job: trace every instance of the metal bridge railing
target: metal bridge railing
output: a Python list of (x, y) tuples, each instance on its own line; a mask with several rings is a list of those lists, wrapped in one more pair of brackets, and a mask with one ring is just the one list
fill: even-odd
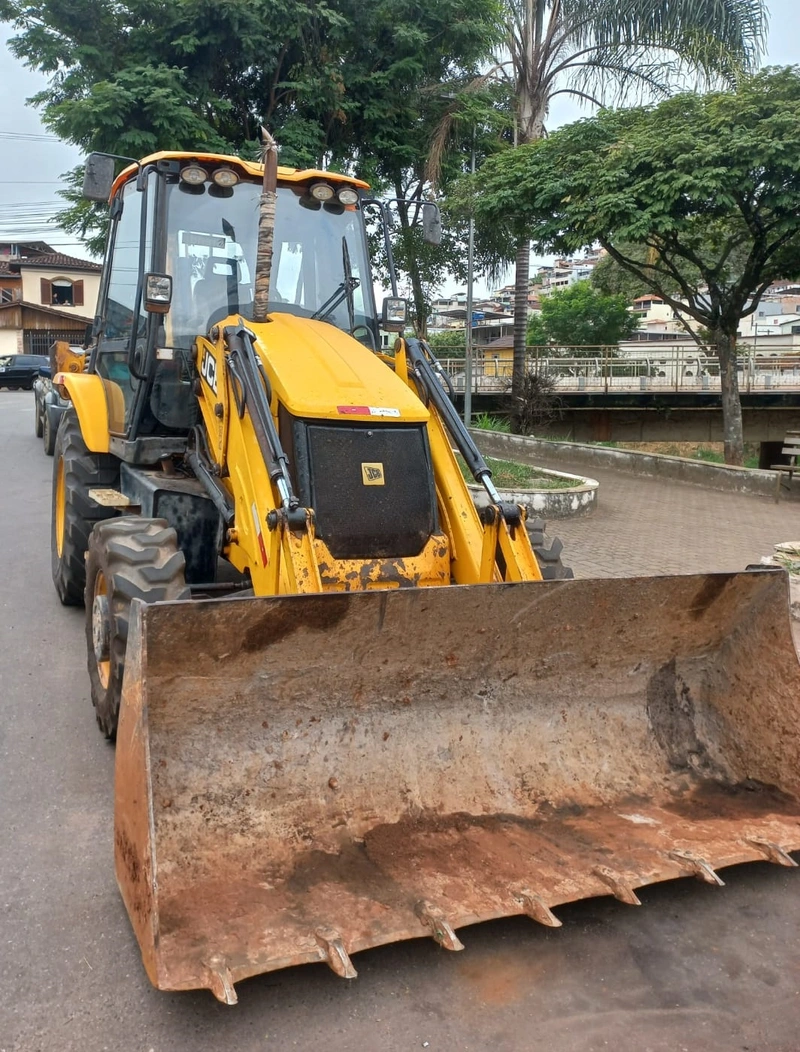
[[(720, 390), (719, 365), (714, 355), (691, 348), (670, 348), (655, 354), (633, 355), (606, 347), (588, 348), (560, 348), (567, 353), (554, 354), (551, 348), (528, 349), (526, 369), (548, 375), (556, 380), (558, 390), (595, 392), (630, 391), (677, 391), (696, 392)], [(800, 354), (790, 353), (763, 355), (746, 346), (739, 349), (737, 371), (740, 391), (746, 392), (776, 389), (800, 389)], [(512, 366), (510, 357), (477, 352), (473, 361), (472, 393), (503, 393), (510, 387)], [(464, 391), (464, 358), (442, 358), (440, 363), (450, 377), (456, 392)]]

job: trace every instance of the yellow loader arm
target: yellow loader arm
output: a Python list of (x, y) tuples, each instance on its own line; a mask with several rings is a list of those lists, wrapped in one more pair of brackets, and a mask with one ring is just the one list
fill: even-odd
[[(215, 338), (197, 340), (197, 365), (204, 397), (200, 398), (209, 457), (231, 504), (224, 555), (241, 571), (249, 572), (256, 595), (273, 595), (542, 579), (524, 524), (523, 511), (494, 502), (479, 516), (457, 463), (445, 415), (451, 406), (437, 382), (423, 375), (424, 362), (418, 350), (410, 366), (407, 343), (400, 341), (391, 365), (332, 325), (275, 313), (268, 324), (247, 326), (230, 318), (218, 327)], [(377, 427), (395, 419), (403, 426), (424, 427), (433, 471), (438, 525), (415, 555), (342, 559), (319, 534), (315, 514), (299, 497), (284, 448), (293, 438), (281, 434), (282, 415), (334, 426), (375, 421)], [(396, 483), (378, 462), (339, 459), (336, 470), (354, 477), (344, 488), (387, 487)], [(382, 405), (358, 404), (369, 397)]]

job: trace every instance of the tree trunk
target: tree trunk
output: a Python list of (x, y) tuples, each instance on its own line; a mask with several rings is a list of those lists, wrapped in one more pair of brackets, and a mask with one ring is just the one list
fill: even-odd
[(414, 304), (414, 328), (417, 337), (423, 339), (427, 336), (428, 305), (424, 291), (418, 265), (414, 259), (409, 266), (409, 271), (411, 279)]
[[(512, 371), (512, 399), (516, 406), (525, 386), (525, 352), (527, 333), (531, 241), (528, 237), (517, 244), (515, 286), (513, 362)], [(533, 54), (527, 56), (527, 76), (516, 70), (516, 115), (515, 146), (537, 141), (544, 135), (544, 119), (547, 108), (547, 96), (529, 90), (528, 85), (533, 67)], [(535, 12), (530, 6), (527, 13), (529, 34), (534, 32), (532, 18)], [(538, 40), (542, 30), (537, 21), (536, 31)], [(529, 45), (533, 46), (533, 37), (529, 35)], [(512, 428), (514, 418), (512, 413)]]
[[(403, 246), (403, 262), (411, 282), (413, 302), (412, 324), (416, 337), (424, 339), (427, 334), (427, 325), (428, 305), (425, 294), (421, 275), (412, 235), (411, 226), (405, 204), (400, 204), (398, 208)], [(403, 194), (402, 186), (396, 182), (395, 189), (398, 198), (402, 198)]]
[(725, 328), (719, 328), (712, 331), (712, 339), (716, 346), (720, 369), (722, 410), (723, 420), (724, 457), (727, 464), (742, 465), (744, 457), (743, 442), (743, 424), (737, 370), (736, 330), (729, 331)]
[(514, 312), (512, 383), (512, 398), (515, 404), (522, 394), (524, 386), (526, 344), (527, 336), (530, 257), (530, 241), (525, 239), (517, 243)]

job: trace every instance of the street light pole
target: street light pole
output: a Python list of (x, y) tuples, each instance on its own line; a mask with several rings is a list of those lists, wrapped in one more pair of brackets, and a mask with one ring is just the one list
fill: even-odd
[[(468, 428), (471, 424), (472, 412), (472, 382), (473, 348), (472, 334), (473, 294), (474, 240), (474, 217), (470, 212), (468, 231), (467, 283), (466, 296), (465, 360), (464, 423)], [(474, 176), (476, 168), (475, 143), (475, 128), (473, 127), (470, 171)]]

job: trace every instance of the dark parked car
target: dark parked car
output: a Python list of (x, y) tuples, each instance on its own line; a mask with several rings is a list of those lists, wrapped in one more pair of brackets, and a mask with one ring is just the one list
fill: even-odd
[(0, 355), (0, 388), (23, 389), (32, 389), (34, 381), (40, 370), (49, 365), (49, 358), (44, 355), (15, 354), (15, 355)]
[(60, 371), (71, 373), (83, 371), (85, 361), (85, 349), (69, 344), (65, 341), (55, 341), (50, 350), (50, 356), (46, 364), (41, 367), (33, 386), (34, 394), (34, 420), (36, 436), (43, 438), (44, 452), (50, 456), (54, 455), (55, 440), (61, 417), (70, 404), (53, 385), (51, 376)]
[(34, 410), (36, 436), (42, 438), (45, 453), (50, 456), (54, 456), (55, 439), (61, 416), (70, 403), (61, 397), (52, 384), (50, 364), (42, 368), (33, 385), (35, 403)]

